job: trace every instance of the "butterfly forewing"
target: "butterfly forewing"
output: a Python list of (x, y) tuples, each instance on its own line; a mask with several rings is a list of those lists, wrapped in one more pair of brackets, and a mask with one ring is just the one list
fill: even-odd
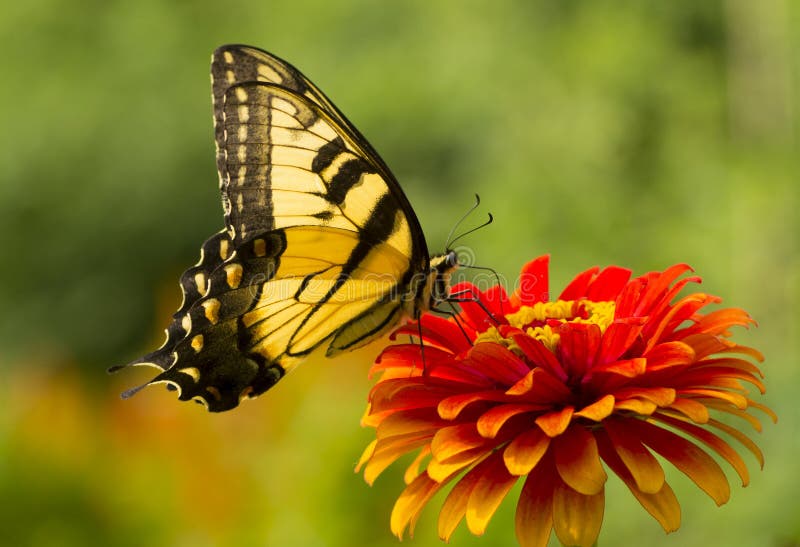
[(225, 46), (216, 51), (211, 64), (217, 158), (227, 228), (204, 243), (200, 262), (180, 278), (185, 300), (167, 330), (167, 340), (160, 349), (130, 364), (155, 364), (162, 372), (150, 383), (167, 382), (179, 388), (181, 399), (197, 399), (214, 411), (231, 409), (243, 398), (261, 394), (316, 348), (328, 344), (328, 355), (358, 347), (392, 327), (409, 308), (409, 295), (416, 294), (420, 276), (427, 274), (428, 254), (418, 222), (399, 186), (371, 147), (316, 87), (291, 66), (262, 51), (244, 46)]

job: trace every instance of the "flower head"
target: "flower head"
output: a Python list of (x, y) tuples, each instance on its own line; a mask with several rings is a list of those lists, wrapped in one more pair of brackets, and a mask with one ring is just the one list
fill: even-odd
[(630, 271), (619, 267), (592, 268), (576, 276), (556, 300), (549, 300), (547, 256), (534, 259), (523, 268), (517, 289), (510, 297), (500, 285), (483, 292), (467, 282), (454, 286), (450, 294), (463, 295), (462, 313), (450, 319), (425, 314), (420, 324), (408, 323), (394, 334), (422, 335), (422, 342), (391, 345), (382, 352), (372, 369), (382, 375), (371, 392), (363, 423), (376, 428), (376, 439), (366, 449), (359, 464), (369, 484), (401, 455), (418, 452), (405, 474), (406, 486), (392, 510), (391, 530), (400, 537), (413, 527), (426, 503), (442, 488), (453, 485), (439, 513), (439, 536), (446, 541), (464, 518), (471, 533), (482, 534), (500, 503), (518, 480), (525, 480), (516, 508), (516, 535), (522, 545), (545, 546), (553, 528), (563, 544), (589, 546), (597, 540), (604, 512), (607, 469), (616, 474), (667, 533), (680, 526), (680, 507), (656, 454), (687, 475), (720, 506), (731, 494), (726, 476), (711, 452), (729, 463), (746, 486), (750, 478), (744, 461), (720, 432), (750, 451), (763, 467), (763, 453), (743, 432), (712, 417), (713, 412), (731, 414), (760, 431), (760, 421), (749, 412), (754, 407), (777, 419), (770, 409), (748, 398), (745, 382), (764, 392), (760, 371), (752, 362), (764, 359), (757, 350), (731, 342), (729, 328), (754, 323), (747, 313), (737, 307), (703, 311), (721, 299), (701, 292), (678, 296), (688, 283), (701, 281), (696, 277), (681, 277), (691, 269), (686, 264), (632, 278)]

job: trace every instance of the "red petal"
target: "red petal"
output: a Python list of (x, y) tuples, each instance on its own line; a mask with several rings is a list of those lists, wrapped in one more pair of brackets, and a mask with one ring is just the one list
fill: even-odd
[(559, 326), (557, 331), (560, 336), (560, 342), (558, 346), (559, 361), (570, 377), (581, 377), (593, 366), (600, 343), (601, 333), (599, 325), (582, 323), (566, 323)]
[(607, 476), (601, 465), (596, 442), (593, 435), (582, 426), (571, 426), (563, 434), (554, 438), (552, 442), (556, 467), (562, 479), (570, 488), (584, 495), (594, 495), (602, 491)]
[(647, 422), (637, 419), (626, 419), (625, 427), (640, 439), (646, 445), (669, 461), (692, 480), (719, 505), (726, 503), (730, 496), (730, 488), (724, 473), (715, 460), (696, 445), (680, 436)]
[(624, 318), (626, 319), (615, 320), (606, 330), (603, 334), (599, 352), (596, 359), (597, 363), (602, 364), (612, 362), (620, 358), (631, 346), (635, 342), (641, 331), (644, 323), (644, 318)]
[(643, 493), (654, 494), (660, 491), (665, 483), (665, 475), (663, 469), (657, 460), (650, 452), (638, 439), (636, 435), (626, 429), (626, 420), (612, 419), (604, 422), (605, 429), (616, 453), (620, 458), (634, 480), (638, 489)]
[(546, 547), (551, 533), (553, 521), (553, 478), (554, 472), (551, 468), (552, 464), (548, 465), (545, 463), (534, 468), (524, 484), (517, 507), (515, 519), (515, 527), (517, 539), (522, 547)]
[(632, 272), (628, 269), (615, 266), (609, 266), (601, 271), (592, 281), (586, 294), (587, 299), (597, 302), (608, 301), (614, 301), (625, 286), (630, 278)]
[[(421, 316), (421, 330), (423, 339), (427, 342), (444, 348), (456, 354), (466, 350), (471, 346), (470, 341), (466, 338), (455, 322), (433, 314), (426, 313)], [(393, 339), (402, 334), (418, 337), (420, 332), (417, 321), (410, 321), (392, 334)]]
[(541, 431), (537, 426), (516, 437), (505, 449), (503, 453), (505, 464), (510, 473), (517, 475), (524, 475), (530, 473), (537, 465), (546, 452), (550, 444), (550, 438)]
[(653, 273), (640, 276), (641, 279), (646, 279), (647, 283), (646, 289), (639, 300), (639, 304), (634, 313), (636, 316), (649, 315), (650, 310), (663, 296), (672, 282), (685, 272), (692, 270), (687, 264), (677, 264), (669, 268), (662, 273)]
[(640, 278), (635, 278), (628, 283), (623, 289), (618, 296), (615, 303), (615, 318), (630, 318), (636, 316), (636, 309), (640, 301), (642, 293), (646, 288), (646, 284), (644, 280)]
[(527, 358), (531, 365), (542, 368), (548, 371), (561, 381), (566, 381), (567, 375), (560, 363), (553, 353), (540, 341), (526, 334), (520, 333), (511, 336), (514, 341)]
[(469, 496), (466, 513), (467, 526), (472, 533), (478, 535), (483, 534), (491, 518), (508, 492), (516, 482), (519, 477), (509, 474), (503, 461), (501, 453), (496, 452), (476, 467), (473, 471), (479, 472), (479, 478)]
[(545, 255), (537, 258), (524, 265), (521, 271), (518, 282), (519, 284), (517, 289), (512, 296), (512, 303), (516, 303), (516, 307), (523, 306), (531, 306), (538, 302), (545, 302), (549, 301), (549, 278), (548, 273), (549, 255)]
[(500, 318), (513, 311), (508, 294), (502, 285), (495, 285), (486, 290), (483, 294), (482, 300), (484, 304), (495, 317)]
[(601, 528), (604, 511), (604, 494), (602, 490), (597, 494), (589, 496), (581, 494), (563, 484), (557, 484), (554, 491), (553, 500), (553, 522), (556, 535), (563, 545), (590, 547), (595, 544)]
[(567, 286), (560, 295), (557, 300), (563, 300), (567, 301), (574, 300), (578, 300), (585, 297), (591, 281), (599, 271), (599, 267), (593, 267), (577, 275)]
[(476, 344), (469, 352), (468, 356), (469, 362), (465, 365), (474, 367), (487, 377), (492, 379), (504, 385), (512, 385), (529, 372), (530, 368), (522, 359), (505, 347), (497, 343), (491, 342), (484, 342)]

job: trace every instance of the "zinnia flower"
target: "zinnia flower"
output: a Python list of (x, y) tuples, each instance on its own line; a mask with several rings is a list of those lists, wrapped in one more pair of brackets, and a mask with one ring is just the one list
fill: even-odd
[[(763, 454), (747, 435), (711, 415), (720, 412), (741, 419), (760, 432), (761, 424), (749, 411), (755, 407), (776, 421), (773, 411), (747, 397), (746, 382), (764, 393), (761, 371), (752, 362), (764, 360), (757, 350), (731, 342), (729, 328), (754, 323), (747, 313), (737, 307), (704, 311), (721, 300), (701, 292), (678, 296), (688, 283), (701, 281), (696, 277), (680, 277), (691, 268), (679, 265), (631, 279), (631, 271), (618, 267), (594, 268), (577, 275), (554, 302), (548, 298), (548, 256), (533, 260), (523, 268), (518, 289), (509, 297), (500, 285), (483, 292), (467, 282), (454, 286), (450, 294), (465, 296), (460, 315), (449, 319), (427, 314), (421, 318), (422, 341), (391, 345), (382, 352), (372, 369), (382, 374), (371, 392), (363, 423), (376, 428), (376, 439), (366, 449), (359, 464), (369, 484), (401, 455), (418, 451), (405, 473), (406, 487), (397, 500), (391, 516), (391, 529), (400, 539), (408, 527), (410, 534), (425, 504), (443, 487), (454, 484), (441, 507), (438, 523), (439, 536), (447, 541), (463, 518), (472, 534), (482, 534), (507, 493), (519, 479), (525, 480), (516, 506), (516, 534), (521, 545), (545, 546), (553, 529), (563, 545), (594, 545), (600, 531), (605, 505), (604, 486), (610, 469), (668, 533), (680, 526), (680, 507), (656, 454), (684, 473), (719, 506), (730, 498), (729, 482), (712, 453), (731, 464), (745, 487), (750, 479), (743, 459), (719, 431), (752, 453), (763, 467)], [(411, 322), (394, 333), (417, 336), (419, 326)]]

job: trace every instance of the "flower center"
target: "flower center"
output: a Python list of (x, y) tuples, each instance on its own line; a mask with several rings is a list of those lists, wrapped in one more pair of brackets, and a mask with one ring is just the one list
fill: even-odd
[[(588, 323), (598, 325), (602, 334), (614, 319), (615, 303), (611, 301), (596, 302), (588, 300), (565, 301), (560, 300), (553, 302), (539, 302), (531, 306), (523, 306), (516, 312), (505, 316), (510, 325), (522, 329), (530, 336), (540, 341), (551, 351), (555, 351), (560, 339), (560, 335), (553, 331), (553, 327), (565, 323)], [(496, 329), (492, 328), (479, 335), (475, 342), (491, 340), (499, 342), (501, 338)]]

